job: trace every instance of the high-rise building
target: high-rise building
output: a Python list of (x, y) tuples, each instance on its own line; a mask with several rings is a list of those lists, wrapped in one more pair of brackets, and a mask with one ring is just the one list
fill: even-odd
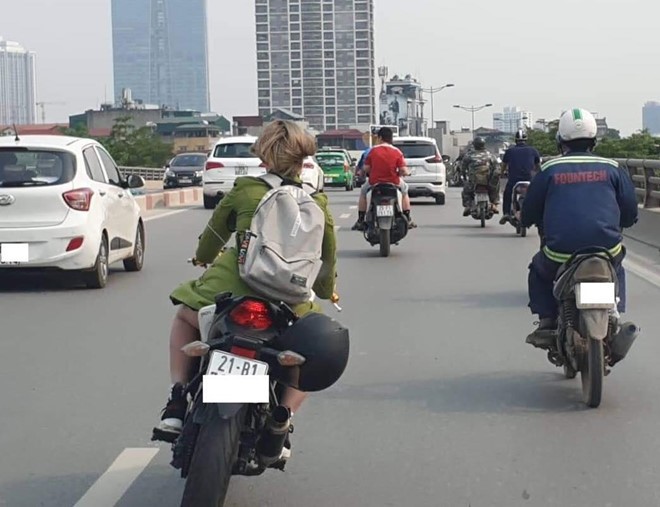
[(34, 52), (28, 51), (16, 42), (6, 41), (0, 37), (0, 125), (25, 125), (34, 124), (36, 120), (36, 56)]
[(643, 128), (649, 131), (650, 135), (659, 136), (660, 134), (660, 102), (648, 101), (643, 107), (642, 113), (643, 119)]
[(533, 116), (531, 112), (519, 110), (516, 106), (512, 107), (505, 107), (502, 113), (493, 113), (493, 128), (511, 134), (515, 134), (516, 131), (522, 128), (530, 129), (534, 126)]
[[(379, 124), (398, 126), (398, 135), (422, 136), (426, 134), (426, 123), (423, 110), (424, 102), (421, 83), (409, 74), (402, 78), (398, 75), (393, 76), (390, 80), (386, 82), (386, 75), (381, 76), (382, 82), (380, 96)], [(388, 68), (381, 68), (386, 73)]]
[(265, 116), (278, 107), (303, 116), (317, 131), (366, 127), (376, 119), (375, 99), (374, 18), (373, 0), (256, 0), (256, 21), (259, 115)]
[(131, 89), (134, 99), (147, 103), (179, 109), (191, 109), (207, 113), (210, 107), (208, 75), (206, 0), (112, 0), (112, 19), (115, 99), (121, 101), (122, 89)]

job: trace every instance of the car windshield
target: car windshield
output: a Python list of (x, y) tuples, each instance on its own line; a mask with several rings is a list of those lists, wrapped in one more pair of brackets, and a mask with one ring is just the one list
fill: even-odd
[(214, 158), (259, 158), (251, 152), (252, 143), (225, 143), (216, 146), (213, 155)]
[(183, 167), (200, 166), (204, 166), (207, 157), (203, 155), (182, 155), (174, 158), (171, 164), (172, 167)]
[(75, 174), (75, 158), (71, 153), (53, 150), (17, 148), (0, 148), (0, 187), (20, 187), (58, 185), (71, 182)]
[(436, 147), (430, 143), (396, 143), (395, 141), (394, 145), (401, 150), (405, 159), (428, 158), (436, 155)]
[(321, 166), (334, 165), (344, 165), (344, 158), (340, 155), (320, 155), (316, 157), (318, 162)]

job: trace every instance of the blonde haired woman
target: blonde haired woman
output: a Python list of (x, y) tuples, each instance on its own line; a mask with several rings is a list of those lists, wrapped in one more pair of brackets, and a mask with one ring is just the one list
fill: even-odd
[[(173, 291), (170, 298), (175, 305), (180, 305), (172, 325), (170, 340), (170, 369), (172, 385), (169, 399), (156, 429), (174, 438), (180, 433), (187, 403), (182, 394), (183, 385), (189, 380), (193, 361), (180, 350), (183, 346), (199, 338), (197, 312), (203, 307), (214, 303), (216, 294), (229, 291), (235, 296), (257, 295), (240, 279), (236, 246), (232, 246), (219, 256), (234, 231), (240, 233), (249, 229), (253, 215), (260, 201), (270, 188), (260, 179), (246, 176), (237, 179), (234, 187), (220, 202), (199, 239), (195, 260), (198, 265), (211, 265), (199, 279), (186, 282)], [(304, 158), (316, 154), (315, 139), (295, 123), (287, 121), (277, 121), (267, 126), (253, 148), (254, 153), (264, 162), (268, 171), (280, 175), (286, 184), (301, 186), (301, 175)], [(336, 242), (333, 217), (330, 212), (326, 194), (319, 193), (312, 196), (325, 213), (325, 229), (322, 248), (323, 267), (313, 288), (317, 296), (322, 299), (330, 299), (333, 293), (336, 273)], [(292, 388), (287, 388), (281, 402), (295, 413), (307, 395)], [(299, 316), (322, 309), (316, 303), (308, 302), (292, 308)]]

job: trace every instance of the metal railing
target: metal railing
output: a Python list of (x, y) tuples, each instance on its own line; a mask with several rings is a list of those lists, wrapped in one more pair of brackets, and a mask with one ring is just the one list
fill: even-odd
[[(654, 159), (614, 159), (619, 165), (619, 166), (629, 174), (635, 186), (635, 190), (640, 204), (645, 208), (656, 208), (660, 207), (660, 160)], [(552, 156), (550, 157), (543, 157), (543, 163), (560, 157)]]
[(635, 185), (638, 198), (644, 208), (656, 208), (660, 207), (660, 160), (622, 159), (615, 159), (619, 164), (620, 167), (627, 171)]
[(160, 181), (163, 179), (165, 170), (162, 168), (155, 168), (133, 167), (118, 167), (124, 176), (131, 174), (143, 177), (146, 181)]

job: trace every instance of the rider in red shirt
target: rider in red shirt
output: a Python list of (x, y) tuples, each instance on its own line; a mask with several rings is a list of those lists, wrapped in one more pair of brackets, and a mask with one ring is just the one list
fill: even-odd
[(393, 131), (387, 127), (382, 127), (378, 133), (378, 144), (370, 150), (364, 165), (369, 180), (361, 188), (358, 210), (358, 220), (351, 229), (356, 230), (363, 230), (365, 217), (367, 209), (367, 194), (372, 187), (379, 183), (390, 183), (398, 186), (403, 194), (402, 206), (403, 212), (409, 223), (409, 227), (413, 228), (417, 225), (411, 220), (410, 213), (411, 206), (408, 191), (408, 185), (400, 178), (409, 174), (402, 152), (391, 144), (393, 140)]

